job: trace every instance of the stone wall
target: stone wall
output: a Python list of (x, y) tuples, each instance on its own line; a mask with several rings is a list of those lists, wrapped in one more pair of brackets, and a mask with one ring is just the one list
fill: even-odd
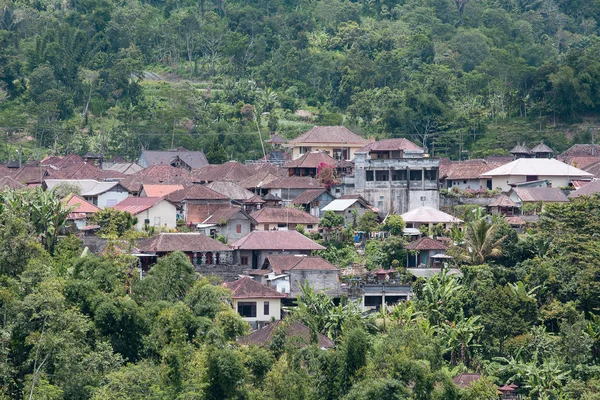
[(290, 296), (295, 297), (301, 293), (300, 286), (304, 284), (304, 282), (308, 281), (311, 287), (316, 291), (325, 291), (328, 295), (333, 296), (340, 295), (339, 271), (329, 270), (292, 270), (290, 272), (290, 287), (291, 289)]

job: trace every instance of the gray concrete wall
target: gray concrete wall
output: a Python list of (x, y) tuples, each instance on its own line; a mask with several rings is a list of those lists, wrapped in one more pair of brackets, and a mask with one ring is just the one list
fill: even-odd
[(294, 297), (301, 294), (300, 285), (303, 285), (307, 281), (315, 291), (324, 291), (330, 295), (339, 295), (340, 293), (339, 271), (327, 270), (323, 271), (315, 270), (290, 270), (290, 287), (291, 289), (290, 296)]

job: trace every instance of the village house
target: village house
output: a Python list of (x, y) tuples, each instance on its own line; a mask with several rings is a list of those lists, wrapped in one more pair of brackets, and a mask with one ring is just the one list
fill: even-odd
[(465, 189), (479, 190), (492, 189), (492, 180), (480, 177), (485, 173), (509, 162), (511, 160), (501, 161), (489, 161), (482, 159), (473, 159), (475, 160), (455, 161), (449, 161), (440, 164), (440, 179), (441, 185), (449, 190), (453, 189), (458, 190), (467, 190)]
[(407, 268), (420, 267), (425, 267), (442, 268), (444, 261), (452, 258), (445, 254), (448, 248), (446, 245), (439, 241), (426, 236), (424, 236), (415, 241), (408, 243), (404, 249), (408, 250), (407, 257)]
[(185, 253), (198, 272), (205, 273), (215, 273), (219, 267), (233, 267), (233, 249), (228, 246), (205, 235), (198, 233), (161, 233), (150, 238), (137, 240), (136, 245), (137, 252), (136, 254), (140, 260), (143, 272), (147, 272), (150, 267), (155, 264), (158, 258), (165, 256), (177, 251)]
[(339, 277), (339, 269), (319, 256), (291, 255), (271, 255), (266, 258), (261, 270), (256, 271), (252, 271), (255, 275), (260, 273), (261, 282), (273, 287), (279, 292), (289, 294), (290, 298), (294, 298), (301, 294), (301, 286), (307, 283), (316, 291), (321, 291), (326, 293), (331, 297), (340, 297), (341, 291)]
[(228, 207), (223, 207), (213, 210), (209, 217), (196, 225), (196, 230), (208, 236), (213, 237), (220, 235), (224, 236), (227, 242), (233, 242), (243, 237), (252, 231), (257, 224), (256, 220), (249, 215), (242, 207), (232, 205)]
[(128, 197), (113, 207), (116, 210), (128, 212), (133, 216), (137, 218), (137, 223), (135, 227), (138, 230), (143, 230), (147, 227), (162, 228), (169, 228), (174, 229), (176, 226), (176, 220), (177, 210), (174, 204), (167, 200), (162, 198), (152, 197)]
[(63, 201), (67, 207), (74, 207), (67, 216), (67, 221), (73, 223), (78, 230), (80, 230), (87, 226), (87, 222), (96, 212), (100, 211), (100, 208), (88, 202), (84, 199), (78, 195), (70, 194)]
[(444, 230), (448, 230), (455, 225), (462, 224), (463, 221), (451, 215), (434, 208), (428, 207), (420, 207), (400, 215), (405, 222), (407, 228), (416, 228), (418, 229), (422, 226), (426, 226), (431, 230), (436, 225), (441, 224)]
[(354, 187), (355, 193), (360, 195), (371, 204), (379, 209), (384, 216), (390, 213), (402, 213), (420, 206), (439, 208), (439, 184), (438, 179), (439, 159), (428, 157), (420, 147), (405, 139), (388, 139), (368, 144), (355, 153)]
[(208, 183), (216, 181), (222, 181), (239, 182), (252, 176), (255, 172), (250, 167), (235, 161), (229, 161), (222, 164), (210, 164), (192, 172), (197, 182), (202, 183)]
[(482, 178), (491, 178), (492, 182), (492, 187), (506, 192), (510, 190), (511, 184), (516, 183), (543, 180), (547, 180), (555, 188), (566, 187), (570, 185), (572, 180), (581, 180), (590, 179), (594, 176), (589, 173), (555, 159), (534, 158), (530, 159), (521, 158), (482, 174)]
[(292, 201), (294, 206), (301, 206), (305, 211), (314, 216), (319, 218), (322, 217), (323, 212), (323, 208), (336, 199), (329, 191), (324, 188), (319, 189), (313, 189), (307, 190)]
[(231, 290), (231, 295), (233, 302), (233, 307), (243, 319), (251, 325), (253, 329), (259, 329), (271, 321), (281, 319), (281, 299), (286, 297), (287, 295), (280, 293), (275, 290), (255, 281), (250, 276), (245, 276), (233, 282), (225, 282), (223, 285)]
[(193, 169), (198, 169), (208, 164), (205, 154), (201, 151), (190, 151), (183, 148), (178, 148), (180, 149), (162, 151), (146, 150), (142, 151), (137, 163), (142, 167), (146, 168), (157, 165), (165, 165), (190, 171)]
[(139, 195), (144, 185), (153, 184), (176, 185), (180, 185), (187, 187), (193, 184), (195, 179), (186, 169), (182, 169), (167, 165), (153, 165), (135, 173), (127, 176), (118, 182), (134, 196)]
[(326, 187), (323, 184), (311, 177), (281, 177), (278, 179), (270, 182), (264, 185), (263, 188), (268, 190), (269, 193), (282, 199), (284, 205), (291, 205), (296, 198), (308, 190), (315, 189), (322, 189)]
[(78, 194), (86, 200), (101, 209), (109, 207), (113, 207), (128, 197), (129, 193), (126, 188), (122, 186), (119, 182), (101, 182), (89, 179), (46, 179), (42, 187), (46, 190), (52, 190), (58, 187), (63, 186), (74, 187), (78, 188)]
[(352, 225), (355, 220), (358, 221), (363, 214), (368, 211), (376, 211), (361, 197), (356, 197), (354, 198), (346, 198), (334, 200), (321, 210), (323, 214), (327, 211), (331, 211), (339, 215), (343, 216), (347, 225)]
[(253, 231), (231, 245), (236, 250), (235, 261), (248, 269), (260, 269), (268, 256), (280, 254), (293, 254), (312, 255), (312, 251), (324, 250), (325, 248), (295, 230), (290, 230), (286, 231)]
[(3, 176), (5, 177), (0, 177), (0, 190), (3, 190), (7, 188), (13, 191), (20, 190), (22, 190), (26, 188), (26, 186), (20, 183), (9, 176)]
[(296, 208), (290, 207), (265, 207), (250, 214), (256, 222), (256, 229), (265, 231), (270, 230), (292, 230), (301, 228), (309, 232), (317, 232), (318, 230), (320, 219), (310, 214)]
[(289, 176), (305, 176), (316, 177), (320, 167), (321, 168), (327, 166), (332, 168), (336, 176), (347, 175), (352, 174), (353, 166), (351, 162), (344, 160), (337, 160), (333, 158), (327, 153), (323, 151), (315, 151), (313, 152), (306, 153), (297, 159), (286, 162), (283, 167), (289, 170)]
[(289, 141), (284, 146), (292, 148), (292, 159), (294, 160), (299, 158), (306, 153), (317, 151), (323, 151), (330, 155), (334, 160), (352, 160), (356, 151), (370, 142), (352, 132), (343, 126), (314, 126), (313, 128), (296, 138)]
[(244, 188), (233, 182), (225, 181), (213, 181), (205, 186), (217, 192), (242, 205), (247, 212), (252, 212), (261, 208), (266, 202), (258, 195)]
[(214, 213), (218, 208), (230, 208), (232, 201), (228, 197), (202, 185), (194, 184), (183, 189), (169, 193), (165, 198), (177, 206), (177, 218), (182, 220), (189, 224), (198, 224), (202, 223)]
[(501, 194), (501, 195), (490, 203), (487, 207), (488, 211), (493, 215), (501, 215), (505, 216), (510, 217), (517, 215), (519, 206), (505, 194)]
[(600, 181), (596, 180), (585, 185), (572, 192), (568, 196), (568, 198), (573, 199), (577, 198), (581, 196), (597, 196), (600, 191)]
[(175, 191), (184, 189), (183, 185), (163, 185), (145, 184), (142, 188), (140, 195), (140, 197), (163, 197)]
[(569, 200), (561, 189), (548, 187), (544, 188), (529, 188), (517, 187), (511, 189), (507, 194), (510, 200), (512, 200), (522, 211), (522, 207), (527, 204), (531, 204), (535, 205), (539, 204), (563, 202), (569, 202)]
[[(278, 320), (268, 324), (263, 327), (248, 335), (238, 338), (237, 342), (242, 345), (248, 346), (252, 345), (262, 347), (268, 347), (272, 342), (274, 334), (281, 327), (283, 327), (286, 340), (286, 344), (298, 348), (303, 348), (312, 345), (312, 332), (307, 326), (296, 322), (288, 322), (284, 320)], [(334, 342), (326, 336), (318, 333), (317, 338), (317, 344), (320, 349), (330, 349), (335, 346)]]

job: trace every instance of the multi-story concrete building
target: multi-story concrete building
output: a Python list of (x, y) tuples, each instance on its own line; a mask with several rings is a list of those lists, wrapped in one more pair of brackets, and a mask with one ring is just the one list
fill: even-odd
[(384, 215), (390, 213), (401, 214), (413, 209), (426, 206), (435, 208), (439, 208), (439, 159), (428, 157), (420, 147), (405, 139), (388, 139), (370, 144), (355, 153), (355, 192), (360, 195)]

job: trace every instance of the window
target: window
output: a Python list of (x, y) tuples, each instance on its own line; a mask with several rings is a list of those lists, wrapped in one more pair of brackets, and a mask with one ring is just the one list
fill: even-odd
[(239, 224), (237, 225), (236, 226), (236, 233), (240, 234), (242, 230), (242, 226), (243, 225)]
[(410, 180), (413, 181), (421, 181), (422, 179), (422, 170), (411, 170), (410, 173)]
[(211, 252), (207, 252), (205, 255), (205, 260), (206, 260), (205, 264), (212, 264), (213, 262), (213, 256)]
[(148, 219), (144, 219), (144, 223), (145, 225), (149, 225), (150, 224), (150, 220)]
[(264, 230), (267, 230), (268, 232), (269, 228), (269, 224), (264, 224)]
[(313, 229), (313, 225), (311, 224), (309, 224), (305, 227), (307, 227), (307, 229)]
[(286, 228), (287, 226), (287, 224), (283, 223), (278, 223), (277, 226), (279, 228)]
[(251, 318), (256, 318), (256, 302), (239, 302), (238, 305), (238, 312), (242, 317)]
[(270, 310), (269, 303), (270, 302), (266, 301), (264, 303), (264, 311), (263, 309), (264, 313), (262, 313), (266, 316), (270, 315)]
[(420, 199), (421, 202), (425, 202), (427, 199), (427, 197), (425, 196), (421, 196)]
[(373, 171), (366, 171), (366, 181), (372, 181), (374, 180), (374, 176)]
[(241, 259), (241, 264), (244, 265), (248, 265), (248, 257), (246, 256), (242, 256)]

